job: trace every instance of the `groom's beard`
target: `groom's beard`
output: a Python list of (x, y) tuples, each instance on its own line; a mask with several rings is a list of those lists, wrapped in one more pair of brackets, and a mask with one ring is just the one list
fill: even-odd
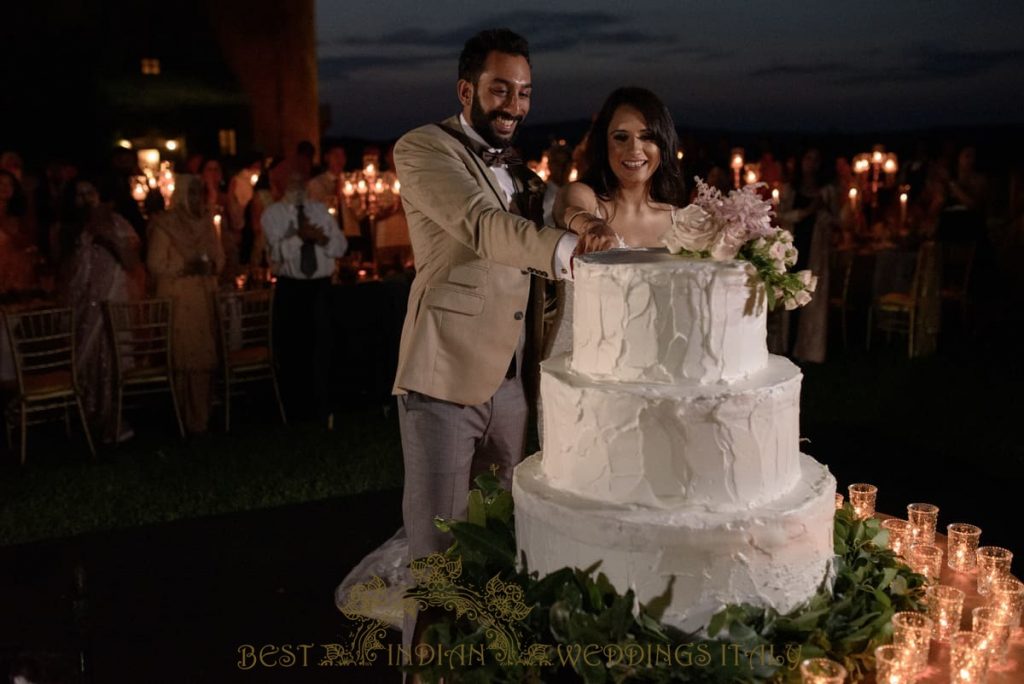
[[(471, 108), (471, 124), (474, 130), (493, 148), (502, 149), (509, 146), (515, 139), (518, 134), (520, 125), (523, 120), (523, 116), (512, 117), (498, 110), (490, 112), (485, 112), (480, 104), (478, 96), (475, 92)], [(513, 119), (516, 123), (511, 136), (506, 138), (498, 135), (491, 124), (500, 116)]]

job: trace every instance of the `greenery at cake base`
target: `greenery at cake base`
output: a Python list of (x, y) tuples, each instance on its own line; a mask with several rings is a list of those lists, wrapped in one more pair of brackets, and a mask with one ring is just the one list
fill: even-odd
[[(844, 664), (856, 682), (873, 669), (873, 648), (891, 640), (891, 619), (894, 612), (922, 610), (924, 578), (899, 561), (886, 547), (887, 535), (876, 519), (856, 520), (849, 505), (835, 512), (835, 580), (831, 591), (825, 586), (805, 604), (788, 613), (746, 605), (730, 605), (711, 618), (706, 638), (659, 622), (668, 596), (640, 605), (631, 590), (620, 595), (597, 566), (583, 570), (565, 568), (541, 578), (517, 567), (512, 496), (490, 475), (482, 475), (470, 494), (467, 521), (437, 521), (438, 526), (453, 533), (455, 542), (445, 555), (459, 569), (458, 586), (465, 593), (494, 598), (495, 587), (530, 608), (515, 613), (514, 627), (523, 658), (503, 658), (494, 623), (470, 611), (439, 611), (424, 633), (423, 642), (434, 646), (432, 653), (487, 654), (482, 658), (431, 658), (426, 664), (408, 667), (427, 682), (585, 682), (589, 684), (628, 682), (744, 683), (800, 681), (798, 663), (805, 658), (825, 656)], [(409, 592), (422, 595), (422, 585)]]

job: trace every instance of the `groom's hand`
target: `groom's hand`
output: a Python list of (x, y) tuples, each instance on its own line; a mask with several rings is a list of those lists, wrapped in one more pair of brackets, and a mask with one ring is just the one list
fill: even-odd
[(579, 237), (575, 253), (577, 255), (608, 250), (618, 246), (618, 239), (611, 227), (603, 221), (598, 219), (593, 219), (587, 223)]

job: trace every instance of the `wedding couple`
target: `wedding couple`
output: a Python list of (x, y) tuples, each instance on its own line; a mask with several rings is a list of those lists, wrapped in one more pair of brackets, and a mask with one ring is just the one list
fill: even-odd
[[(403, 136), (393, 149), (417, 268), (403, 330), (396, 382), (405, 470), (403, 510), (409, 560), (447, 549), (452, 539), (434, 527), (434, 517), (463, 518), (473, 477), (494, 468), (504, 487), (511, 489), (512, 470), (524, 458), (529, 396), (536, 388), (531, 375), (543, 347), (544, 278), (571, 281), (573, 256), (614, 248), (657, 248), (687, 198), (676, 157), (677, 139), (670, 113), (656, 95), (641, 88), (621, 88), (610, 94), (589, 132), (582, 180), (563, 187), (555, 201), (553, 226), (542, 225), (543, 182), (516, 158), (511, 146), (531, 104), (532, 80), (527, 40), (509, 30), (486, 30), (468, 40), (460, 57), (457, 90), (462, 112), (440, 123), (420, 127)], [(564, 296), (548, 354), (569, 350), (571, 331), (571, 296)], [(404, 642), (411, 643), (412, 618), (405, 620)]]

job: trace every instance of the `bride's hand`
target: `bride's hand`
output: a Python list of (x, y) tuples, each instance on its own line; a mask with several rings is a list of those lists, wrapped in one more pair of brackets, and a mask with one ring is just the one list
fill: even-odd
[(609, 225), (600, 219), (594, 219), (587, 222), (580, 234), (575, 253), (578, 255), (608, 250), (618, 246), (618, 238)]

